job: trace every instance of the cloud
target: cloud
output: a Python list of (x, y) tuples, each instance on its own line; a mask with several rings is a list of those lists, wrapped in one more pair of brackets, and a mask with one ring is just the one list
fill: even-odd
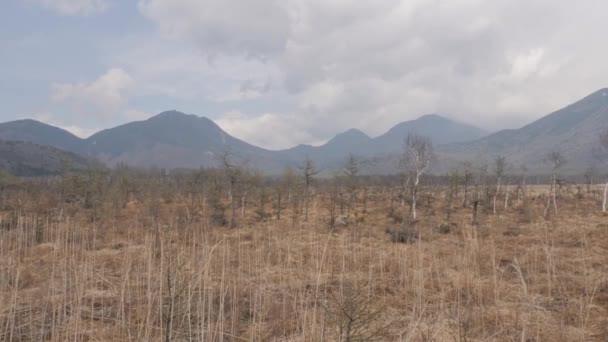
[(104, 12), (108, 8), (108, 4), (106, 0), (27, 0), (63, 15), (89, 15)]
[[(165, 54), (147, 54), (145, 59), (131, 58), (132, 66), (150, 87), (156, 85), (176, 97), (203, 97), (209, 101), (224, 102), (255, 98), (265, 102), (289, 103), (289, 107), (273, 108), (261, 111), (243, 100), (219, 120), (228, 130), (268, 147), (289, 147), (292, 143), (325, 141), (333, 135), (352, 127), (359, 128), (372, 135), (380, 134), (399, 122), (436, 112), (492, 129), (520, 126), (606, 85), (608, 50), (593, 38), (608, 28), (603, 15), (608, 8), (607, 2), (591, 1), (572, 6), (569, 1), (479, 0), (381, 0), (372, 2), (340, 0), (257, 0), (244, 2), (233, 0), (140, 0), (139, 7), (141, 13), (156, 23), (164, 38), (181, 48)], [(285, 132), (288, 137), (268, 136), (262, 125), (268, 125)], [(144, 59), (146, 67), (135, 66)]]
[(92, 128), (85, 128), (73, 125), (70, 125), (66, 126), (58, 126), (61, 128), (66, 130), (80, 138), (87, 138), (91, 136), (97, 132), (99, 130)]
[(100, 118), (106, 118), (113, 115), (127, 104), (127, 99), (125, 92), (130, 89), (134, 82), (133, 78), (121, 68), (112, 68), (95, 80), (89, 83), (85, 82), (77, 83), (55, 83), (51, 85), (51, 100), (55, 103), (60, 103), (67, 104), (73, 109), (81, 113)]
[(239, 112), (228, 112), (223, 114), (220, 118), (215, 120), (220, 127), (232, 135), (255, 145), (271, 149), (280, 149), (300, 143), (316, 142), (314, 137), (299, 127), (297, 118), (292, 117), (288, 117), (284, 115), (268, 113), (253, 117), (245, 115)]
[(52, 83), (50, 90), (50, 99), (55, 108), (52, 112), (44, 112), (36, 117), (40, 120), (64, 128), (79, 136), (86, 136), (96, 131), (130, 121), (144, 120), (152, 116), (150, 113), (131, 107), (129, 101), (133, 94), (138, 82), (122, 68), (111, 68), (94, 80), (74, 83)]
[(243, 54), (249, 58), (264, 58), (282, 51), (287, 40), (289, 28), (289, 18), (281, 0), (250, 0), (246, 1), (234, 0), (140, 0), (139, 9), (144, 15), (158, 23), (162, 32), (169, 37), (189, 39), (204, 47), (203, 52), (210, 56), (219, 53)]

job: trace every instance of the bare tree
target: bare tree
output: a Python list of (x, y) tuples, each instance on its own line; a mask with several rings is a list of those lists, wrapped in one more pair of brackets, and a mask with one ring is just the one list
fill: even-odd
[(434, 156), (432, 140), (428, 137), (413, 134), (409, 134), (405, 141), (401, 164), (405, 171), (411, 174), (412, 178), (411, 198), (411, 218), (415, 221), (417, 217), (417, 204), (420, 181), (421, 176), (428, 171)]
[(454, 208), (453, 207), (454, 198), (457, 196), (459, 187), (462, 177), (457, 170), (455, 170), (447, 174), (448, 182), (447, 196), (446, 211), (446, 221), (449, 225), (452, 213)]
[(497, 182), (496, 191), (494, 195), (493, 202), (493, 213), (496, 214), (496, 204), (498, 195), (499, 195), (501, 184), (502, 179), (506, 170), (507, 165), (507, 161), (506, 157), (502, 156), (498, 156), (495, 160), (494, 171), (495, 171), (496, 181)]
[(463, 201), (462, 205), (464, 209), (468, 207), (468, 187), (471, 180), (474, 174), (473, 171), (473, 166), (471, 162), (467, 161), (463, 163), (463, 188), (464, 192), (463, 197)]
[(231, 228), (237, 227), (237, 199), (236, 195), (237, 187), (241, 181), (242, 175), (242, 171), (241, 169), (234, 160), (233, 154), (229, 151), (224, 151), (220, 156), (220, 162), (229, 187), (229, 194), (231, 205), (231, 216), (229, 224)]
[(550, 194), (548, 199), (546, 209), (545, 207), (544, 217), (547, 217), (549, 208), (553, 203), (554, 212), (557, 216), (558, 212), (556, 200), (557, 184), (557, 176), (559, 171), (567, 161), (560, 151), (554, 151), (549, 153), (545, 157), (544, 162), (552, 168), (552, 178), (550, 190)]
[(584, 176), (585, 180), (586, 190), (587, 195), (591, 195), (592, 193), (592, 187), (596, 174), (596, 170), (594, 166), (593, 165), (589, 167), (588, 167), (583, 176)]
[[(599, 137), (600, 147), (603, 151), (604, 155), (608, 154), (608, 129), (605, 129), (604, 131), (600, 133)], [(608, 193), (608, 180), (604, 188), (602, 206), (602, 210), (604, 213), (607, 211)], [(605, 156), (605, 159), (608, 159), (608, 157)]]
[(348, 210), (347, 214), (350, 215), (353, 210), (355, 206), (357, 185), (357, 178), (359, 174), (359, 163), (354, 155), (350, 154), (345, 166), (343, 172), (345, 178), (347, 190), (349, 195), (347, 208)]
[(303, 179), (305, 188), (304, 189), (304, 206), (305, 220), (308, 221), (309, 213), (310, 189), (313, 182), (314, 176), (318, 174), (320, 171), (316, 169), (314, 163), (311, 159), (307, 157), (299, 168)]

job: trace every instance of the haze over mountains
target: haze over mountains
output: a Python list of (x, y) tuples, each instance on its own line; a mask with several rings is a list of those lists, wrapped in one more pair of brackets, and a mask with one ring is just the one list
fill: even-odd
[(227, 150), (247, 161), (249, 166), (269, 172), (278, 172), (286, 166), (295, 166), (308, 156), (320, 167), (327, 170), (338, 169), (351, 152), (363, 160), (376, 160), (372, 172), (389, 173), (395, 172), (393, 161), (402, 149), (404, 139), (410, 133), (429, 136), (436, 146), (441, 161), (436, 170), (453, 167), (464, 160), (474, 161), (480, 158), (490, 161), (497, 155), (505, 155), (513, 165), (525, 164), (533, 170), (540, 171), (544, 168), (542, 160), (547, 153), (554, 150), (562, 152), (569, 161), (569, 169), (574, 172), (586, 169), (593, 161), (591, 150), (596, 142), (599, 131), (608, 128), (608, 89), (602, 89), (567, 107), (519, 129), (502, 131), (489, 135), (483, 129), (453, 121), (437, 114), (423, 116), (416, 120), (400, 123), (381, 136), (373, 138), (358, 130), (352, 129), (338, 135), (321, 146), (300, 145), (287, 150), (273, 151), (251, 145), (226, 133), (210, 119), (173, 111), (164, 112), (147, 120), (134, 122), (101, 131), (86, 139), (81, 139), (64, 130), (32, 120), (21, 120), (0, 124), (0, 139), (29, 142), (41, 145), (46, 145), (85, 156), (94, 157), (111, 166), (121, 163), (139, 167), (192, 168), (217, 165), (217, 155)]

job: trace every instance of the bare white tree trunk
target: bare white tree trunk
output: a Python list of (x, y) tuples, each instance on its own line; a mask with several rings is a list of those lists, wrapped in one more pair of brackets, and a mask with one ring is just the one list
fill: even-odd
[(509, 190), (508, 186), (505, 185), (505, 196), (504, 209), (507, 210), (508, 208), (509, 194)]
[(493, 200), (493, 214), (496, 214), (496, 206), (497, 198), (499, 193), (500, 187), (500, 178), (498, 178), (497, 185), (496, 193), (495, 194)]
[(420, 173), (417, 170), (414, 185), (412, 193), (412, 219), (415, 221), (417, 217), (416, 204), (417, 206), (417, 194), (419, 182)]
[(608, 191), (608, 182), (607, 182), (604, 189), (603, 199), (603, 203), (602, 208), (603, 212), (605, 212), (607, 211), (607, 207)]
[(546, 219), (550, 206), (551, 208), (551, 203), (553, 204), (554, 212), (557, 216), (558, 212), (556, 201), (557, 183), (556, 175), (553, 175), (553, 177), (551, 185), (550, 193), (548, 197), (547, 206), (545, 209), (544, 216)]
[(245, 211), (246, 197), (247, 195), (246, 192), (244, 196), (242, 196), (241, 201), (241, 217), (244, 217), (245, 213)]

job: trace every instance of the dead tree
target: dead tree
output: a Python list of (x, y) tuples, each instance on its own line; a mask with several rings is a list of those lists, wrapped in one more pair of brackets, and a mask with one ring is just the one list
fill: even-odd
[(585, 171), (584, 175), (586, 189), (586, 193), (588, 196), (592, 195), (592, 187), (596, 173), (595, 167), (591, 166)]
[(551, 203), (553, 205), (554, 212), (557, 216), (558, 212), (556, 200), (557, 184), (557, 178), (559, 171), (563, 166), (566, 162), (565, 158), (559, 151), (554, 151), (547, 154), (544, 160), (545, 164), (549, 165), (552, 170), (552, 176), (551, 183), (550, 192), (544, 214), (545, 219), (547, 217)]
[(406, 138), (404, 145), (404, 149), (401, 162), (402, 168), (411, 175), (412, 182), (411, 191), (411, 217), (414, 222), (417, 218), (417, 213), (416, 209), (417, 204), (420, 181), (422, 175), (427, 172), (434, 157), (432, 140), (428, 137), (411, 134)]
[(346, 183), (348, 194), (347, 213), (349, 216), (355, 207), (357, 186), (357, 178), (359, 174), (359, 163), (355, 156), (351, 154), (348, 159), (344, 167), (343, 172)]
[(454, 171), (448, 174), (447, 204), (446, 202), (446, 221), (449, 225), (454, 207), (453, 205), (454, 199), (457, 196), (459, 184), (461, 181), (461, 177), (458, 171)]
[(471, 162), (467, 162), (469, 161), (463, 163), (463, 192), (464, 190), (463, 196), (463, 200), (462, 204), (463, 208), (467, 208), (468, 206), (468, 187), (471, 180), (473, 176), (473, 168)]
[(237, 199), (236, 195), (237, 187), (241, 181), (242, 173), (241, 169), (234, 160), (232, 153), (230, 151), (226, 151), (220, 155), (220, 161), (228, 186), (229, 194), (231, 205), (231, 217), (228, 225), (232, 228), (237, 227), (238, 224), (237, 219)]
[[(602, 132), (601, 132), (599, 136), (600, 148), (602, 151), (603, 159), (608, 160), (608, 129), (606, 129)], [(604, 187), (603, 196), (602, 207), (602, 211), (606, 214), (608, 202), (608, 181), (607, 181)]]
[(496, 214), (496, 206), (497, 198), (499, 194), (500, 190), (502, 177), (503, 177), (507, 166), (507, 161), (506, 157), (502, 156), (498, 156), (495, 160), (495, 170), (494, 168), (496, 179), (497, 185), (496, 187), (496, 191), (493, 198), (493, 213)]
[(310, 188), (311, 188), (313, 182), (314, 176), (321, 172), (316, 169), (313, 161), (307, 157), (303, 163), (299, 168), (304, 182), (304, 207), (305, 221), (308, 221), (309, 215)]

